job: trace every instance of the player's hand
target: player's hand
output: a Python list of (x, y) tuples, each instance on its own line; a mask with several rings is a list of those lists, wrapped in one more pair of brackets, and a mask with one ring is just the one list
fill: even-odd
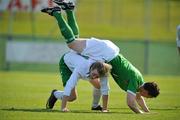
[(69, 109), (68, 108), (64, 108), (60, 111), (65, 112), (69, 112)]
[(101, 112), (106, 113), (110, 111), (106, 109), (105, 110), (104, 108)]
[(141, 114), (148, 114), (146, 115), (151, 114), (157, 114), (157, 112), (144, 112)]

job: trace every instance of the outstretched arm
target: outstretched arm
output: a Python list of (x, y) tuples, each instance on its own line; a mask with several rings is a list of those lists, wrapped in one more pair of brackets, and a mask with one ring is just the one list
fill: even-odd
[(144, 112), (149, 112), (149, 110), (147, 106), (143, 97), (138, 93), (136, 95), (136, 100), (138, 104), (142, 109)]
[(109, 87), (108, 78), (106, 77), (102, 77), (100, 78), (101, 92), (102, 96), (103, 104), (102, 112), (108, 112), (108, 97), (110, 88)]
[(69, 96), (64, 95), (62, 101), (61, 107), (61, 111), (66, 112), (70, 111), (67, 109), (67, 102), (69, 98)]
[(132, 111), (136, 113), (143, 113), (143, 111), (141, 111), (138, 107), (136, 103), (136, 95), (133, 94), (129, 92), (127, 92), (127, 104)]
[(65, 89), (64, 87), (64, 92), (61, 106), (61, 110), (65, 112), (67, 112), (68, 111), (66, 105), (67, 107), (67, 101), (71, 100), (72, 101), (70, 97), (72, 97), (70, 95), (72, 94), (73, 88), (75, 88), (76, 85), (78, 81), (79, 77), (79, 73), (78, 73), (76, 68), (75, 68), (69, 79), (66, 84)]

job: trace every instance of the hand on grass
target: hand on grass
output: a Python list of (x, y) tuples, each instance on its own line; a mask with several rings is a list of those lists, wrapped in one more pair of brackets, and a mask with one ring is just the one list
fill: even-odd
[(110, 111), (106, 109), (105, 110), (104, 108), (101, 112), (106, 113)]
[(69, 112), (69, 109), (68, 108), (64, 108), (60, 111), (65, 112)]

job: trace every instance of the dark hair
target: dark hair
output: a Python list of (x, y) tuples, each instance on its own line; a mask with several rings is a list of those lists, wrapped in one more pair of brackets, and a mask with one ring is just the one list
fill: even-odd
[(155, 82), (146, 82), (143, 86), (144, 89), (147, 90), (149, 95), (153, 97), (157, 97), (158, 96), (160, 92), (159, 93), (160, 90), (158, 86)]
[(98, 62), (94, 62), (91, 66), (90, 69), (92, 70), (97, 69), (98, 72), (100, 77), (104, 76), (108, 76), (108, 74), (112, 68), (112, 66), (106, 63), (100, 62), (101, 61), (96, 61)]

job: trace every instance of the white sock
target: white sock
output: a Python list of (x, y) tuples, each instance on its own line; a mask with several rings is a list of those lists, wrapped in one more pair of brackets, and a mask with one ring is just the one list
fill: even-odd
[(63, 91), (58, 90), (54, 92), (54, 96), (58, 99), (62, 100), (63, 95), (64, 91)]
[(101, 93), (100, 89), (93, 88), (93, 100), (92, 107), (96, 107), (100, 104), (99, 103), (101, 97)]

